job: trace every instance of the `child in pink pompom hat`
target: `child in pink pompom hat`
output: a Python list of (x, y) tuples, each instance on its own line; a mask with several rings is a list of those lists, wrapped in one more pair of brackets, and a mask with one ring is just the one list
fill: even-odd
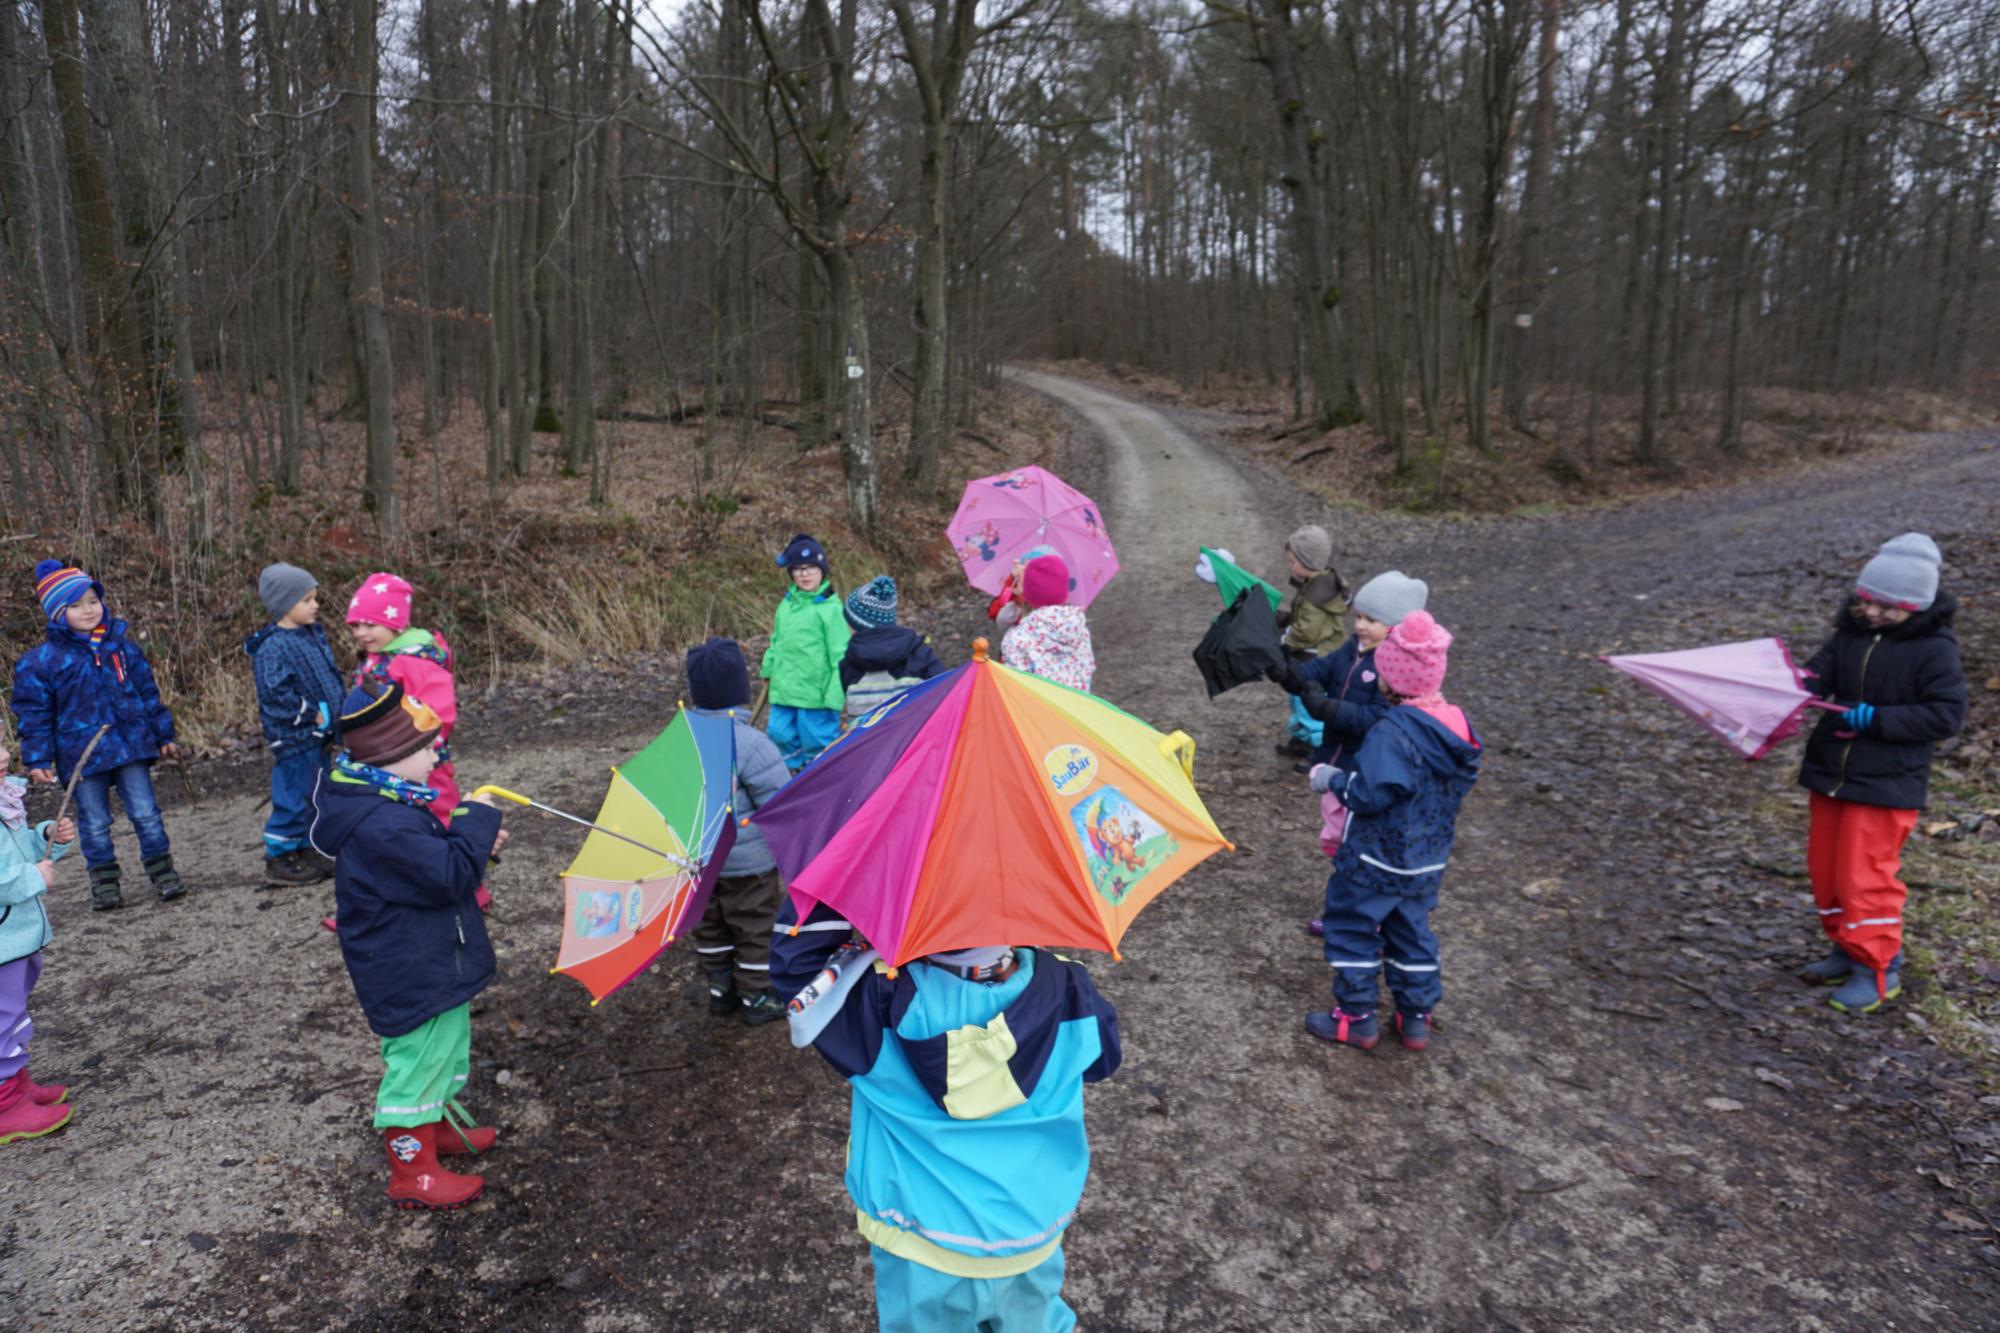
[(996, 618), (1007, 628), (1000, 649), (1003, 663), (1085, 693), (1091, 690), (1096, 666), (1091, 638), (1083, 608), (1066, 604), (1073, 586), (1067, 564), (1056, 554), (1042, 554), (1020, 566), (1011, 581), (1012, 600)]
[(1453, 845), (1459, 808), (1478, 776), (1483, 749), (1463, 712), (1442, 697), (1452, 636), (1425, 611), (1415, 610), (1393, 627), (1373, 655), (1381, 696), (1396, 705), (1372, 727), (1348, 771), (1322, 764), (1311, 772), (1314, 789), (1335, 794), (1350, 814), (1326, 889), (1323, 919), (1325, 956), (1333, 971), (1333, 1007), (1308, 1013), (1305, 1026), (1315, 1038), (1367, 1050), (1378, 1042), (1377, 1009), (1384, 962), (1401, 1044), (1415, 1051), (1428, 1047), (1431, 1013), (1442, 997), (1438, 940), (1428, 925)]
[[(446, 825), (462, 801), (449, 746), (456, 720), (455, 658), (443, 635), (413, 625), (413, 588), (409, 581), (390, 572), (376, 572), (364, 578), (349, 601), (345, 619), (364, 658), (350, 683), (355, 688), (367, 677), (401, 683), (407, 697), (429, 708), (440, 720), (439, 747), (441, 760), (427, 781), (438, 795), (429, 808)], [(476, 895), (482, 909), (488, 907), (491, 895), (482, 884)]]

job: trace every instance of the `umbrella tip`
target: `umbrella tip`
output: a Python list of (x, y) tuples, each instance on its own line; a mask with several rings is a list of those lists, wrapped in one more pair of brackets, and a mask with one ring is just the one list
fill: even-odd
[(789, 928), (789, 935), (792, 937), (796, 937), (799, 933), (799, 926), (796, 924)]
[(989, 658), (990, 643), (984, 636), (972, 640), (973, 661), (981, 663), (987, 662)]
[(886, 975), (888, 979), (893, 980), (897, 977), (898, 972), (898, 968), (892, 965), (886, 969)]
[(1237, 845), (1230, 841), (1225, 840), (1223, 845), (1228, 852), (1234, 853), (1238, 850)]

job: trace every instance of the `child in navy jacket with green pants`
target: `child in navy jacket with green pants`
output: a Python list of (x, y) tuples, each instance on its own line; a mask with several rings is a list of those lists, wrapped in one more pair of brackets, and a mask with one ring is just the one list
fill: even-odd
[[(1076, 1318), (1060, 1295), (1064, 1272), (1063, 1237), (1081, 1198), (1090, 1168), (1082, 1085), (1110, 1077), (1121, 1061), (1116, 1015), (1081, 966), (1039, 949), (992, 947), (932, 955), (890, 972), (878, 965), (835, 1002), (839, 1009), (813, 1041), (820, 1054), (851, 1083), (851, 1124), (845, 1184), (857, 1210), (857, 1226), (871, 1245), (880, 1329), (925, 1333), (946, 1329), (1067, 1330)], [(808, 929), (776, 936), (778, 975), (812, 975), (848, 938), (845, 930)]]
[(388, 1196), (401, 1209), (450, 1209), (469, 1203), (483, 1190), (483, 1177), (448, 1172), (438, 1157), (485, 1152), (496, 1144), (495, 1130), (470, 1126), (456, 1098), (469, 1077), (470, 1003), (495, 977), (496, 960), (475, 895), (490, 858), (506, 838), (490, 800), (478, 797), (452, 810), (448, 825), (430, 808), (438, 793), (426, 783), (437, 764), (441, 721), (429, 708), (406, 696), (400, 682), (368, 678), (347, 697), (339, 724), (345, 747), (317, 791), (310, 840), (317, 850), (334, 858), (338, 943), (369, 1027), (380, 1037), (385, 1072), (377, 1091), (374, 1126), (382, 1131), (391, 1173)]
[(1424, 611), (1414, 611), (1391, 631), (1374, 654), (1383, 695), (1397, 704), (1369, 730), (1350, 771), (1320, 765), (1312, 771), (1314, 788), (1335, 793), (1349, 812), (1348, 825), (1327, 885), (1324, 909), (1324, 953), (1333, 971), (1334, 1008), (1307, 1014), (1307, 1029), (1323, 1040), (1370, 1049), (1379, 1037), (1375, 1011), (1385, 961), (1402, 1044), (1418, 1051), (1428, 1046), (1430, 1014), (1442, 997), (1438, 942), (1429, 925), (1454, 838), (1459, 807), (1478, 776), (1482, 747), (1462, 712), (1441, 694), (1451, 636)]

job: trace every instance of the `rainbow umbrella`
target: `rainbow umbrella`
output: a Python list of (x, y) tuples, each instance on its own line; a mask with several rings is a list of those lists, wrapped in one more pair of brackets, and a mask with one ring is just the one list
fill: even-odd
[(999, 943), (1112, 951), (1138, 912), (1172, 882), (1229, 843), (1211, 819), (1192, 783), (1192, 742), (1182, 734), (1166, 736), (1107, 702), (989, 660), (981, 639), (969, 663), (910, 690), (864, 719), (753, 816), (783, 873), (801, 919), (822, 901), (841, 913), (892, 966), (935, 952)]
[(1016, 562), (1024, 563), (1045, 553), (1061, 556), (1071, 575), (1071, 604), (1086, 608), (1120, 568), (1096, 503), (1044, 469), (1032, 466), (968, 482), (947, 534), (973, 586), (990, 595), (999, 595)]
[(683, 709), (655, 740), (612, 773), (610, 787), (594, 822), (582, 848), (562, 875), (565, 897), (562, 942), (553, 972), (569, 975), (590, 990), (594, 1006), (647, 968), (665, 948), (698, 923), (736, 835), (730, 804), (735, 756), (733, 722), (729, 717), (694, 714)]

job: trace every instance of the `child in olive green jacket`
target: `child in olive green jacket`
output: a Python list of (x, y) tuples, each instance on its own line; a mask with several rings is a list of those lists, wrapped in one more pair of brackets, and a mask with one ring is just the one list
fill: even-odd
[(807, 534), (795, 535), (776, 561), (793, 583), (776, 611), (770, 642), (762, 658), (760, 676), (768, 682), (770, 706), (768, 732), (793, 772), (803, 769), (839, 736), (844, 696), (839, 670), (851, 633), (844, 616), (842, 603), (830, 582), (830, 572), (824, 548)]

